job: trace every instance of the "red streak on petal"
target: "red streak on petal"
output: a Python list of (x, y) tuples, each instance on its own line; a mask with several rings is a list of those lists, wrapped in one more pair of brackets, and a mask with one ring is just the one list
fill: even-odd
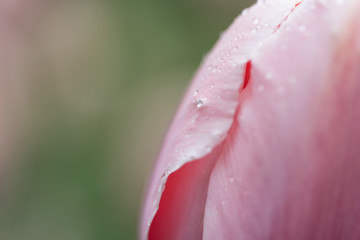
[(244, 82), (243, 85), (242, 90), (246, 88), (248, 84), (251, 77), (251, 70), (252, 66), (251, 61), (248, 61), (246, 65), (245, 72)]
[(276, 28), (274, 32), (274, 33), (278, 31), (278, 30), (281, 26), (288, 18), (290, 14), (303, 2), (301, 1), (296, 4), (295, 5), (295, 6), (291, 11), (289, 14), (289, 15), (287, 15), (284, 19)]

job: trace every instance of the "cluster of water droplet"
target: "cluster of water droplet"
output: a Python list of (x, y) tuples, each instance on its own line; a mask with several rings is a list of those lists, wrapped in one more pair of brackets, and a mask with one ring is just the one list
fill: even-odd
[(204, 106), (204, 105), (207, 100), (206, 98), (198, 98), (199, 92), (199, 90), (195, 90), (193, 96), (195, 97), (193, 101), (195, 104), (196, 108), (198, 108), (198, 109)]

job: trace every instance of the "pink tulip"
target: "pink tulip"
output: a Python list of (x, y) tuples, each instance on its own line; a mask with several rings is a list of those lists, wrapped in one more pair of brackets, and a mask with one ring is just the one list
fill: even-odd
[(262, 240), (266, 239), (295, 240), (347, 240), (360, 239), (360, 0), (264, 0), (259, 2), (243, 12), (223, 35), (206, 59), (194, 79), (173, 121), (161, 151), (150, 182), (143, 210), (140, 239), (162, 240), (221, 239)]

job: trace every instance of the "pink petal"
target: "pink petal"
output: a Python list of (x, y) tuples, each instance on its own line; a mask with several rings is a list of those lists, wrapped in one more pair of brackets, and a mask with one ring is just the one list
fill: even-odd
[(245, 70), (250, 68), (251, 64), (249, 60), (253, 52), (259, 48), (260, 43), (270, 37), (277, 29), (299, 1), (288, 1), (274, 0), (267, 4), (260, 2), (242, 14), (225, 33), (206, 60), (198, 72), (183, 101), (166, 138), (152, 177), (144, 206), (141, 227), (141, 239), (160, 239), (201, 239), (205, 205), (210, 174), (223, 149), (223, 145), (234, 121), (239, 104), (239, 90), (245, 87), (244, 81), (248, 77)]
[(249, 85), (239, 97), (240, 107), (235, 121), (211, 175), (205, 211), (203, 235), (205, 239), (308, 239), (345, 240), (360, 239), (360, 188), (358, 184), (360, 180), (360, 67), (360, 2), (356, 0), (336, 1), (304, 0), (280, 27), (251, 57), (252, 69)]

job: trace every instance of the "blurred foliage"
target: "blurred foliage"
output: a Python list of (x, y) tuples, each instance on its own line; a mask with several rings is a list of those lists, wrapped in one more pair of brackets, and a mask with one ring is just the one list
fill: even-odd
[(18, 148), (18, 160), (11, 171), (2, 201), (0, 221), (0, 239), (54, 240), (61, 239), (73, 240), (90, 239), (136, 239), (138, 218), (140, 214), (142, 196), (150, 170), (168, 125), (185, 88), (202, 59), (224, 30), (249, 2), (240, 1), (182, 0), (173, 1), (157, 0), (107, 0), (97, 1), (65, 1), (55, 4), (44, 15), (29, 39), (28, 70), (30, 80), (26, 84), (26, 114), (24, 128), (27, 133)]

